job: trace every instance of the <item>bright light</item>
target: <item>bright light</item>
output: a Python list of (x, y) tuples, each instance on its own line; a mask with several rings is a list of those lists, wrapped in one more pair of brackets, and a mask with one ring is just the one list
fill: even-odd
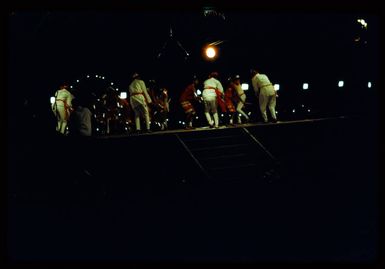
[(127, 92), (121, 92), (120, 95), (120, 99), (126, 99), (127, 97)]
[(295, 113), (295, 109), (293, 109), (292, 112)]
[(338, 83), (338, 87), (343, 87), (344, 85), (344, 81), (339, 81)]
[(99, 131), (99, 128), (96, 128), (96, 131)]
[(280, 85), (278, 84), (274, 84), (274, 87), (277, 92), (280, 88)]
[(308, 109), (308, 113), (309, 112), (312, 110)]
[(106, 77), (102, 77), (103, 81), (105, 78)]
[(251, 113), (251, 112), (249, 112), (248, 114), (250, 117)]
[(115, 89), (118, 91), (118, 88)]
[(304, 108), (304, 107), (303, 103), (301, 106)]
[(50, 103), (53, 104), (54, 104), (56, 99), (54, 98), (56, 97), (50, 97)]
[(216, 52), (214, 48), (212, 47), (208, 47), (206, 50), (206, 56), (211, 59), (215, 57), (216, 56)]
[(221, 117), (225, 116), (223, 115), (225, 114), (221, 114)]
[(248, 90), (249, 88), (249, 84), (245, 83), (243, 83), (242, 85), (241, 83), (241, 88), (244, 90)]
[(364, 19), (357, 19), (357, 23), (358, 21), (360, 23), (362, 27), (367, 28), (367, 24), (368, 25)]
[(76, 80), (77, 83), (79, 83), (79, 80)]
[(197, 89), (197, 94), (200, 95), (202, 94), (201, 90)]
[(368, 82), (368, 88), (371, 88), (372, 87), (372, 83), (370, 82)]
[(303, 89), (306, 90), (309, 88), (309, 84), (307, 83), (303, 83)]
[(98, 78), (98, 75), (96, 75), (96, 78)]
[(87, 79), (88, 78), (91, 76), (87, 75)]
[(114, 83), (112, 82), (109, 84), (114, 85)]
[(72, 84), (70, 87), (71, 88), (73, 88)]
[(199, 119), (198, 115), (197, 117), (196, 115), (196, 119)]

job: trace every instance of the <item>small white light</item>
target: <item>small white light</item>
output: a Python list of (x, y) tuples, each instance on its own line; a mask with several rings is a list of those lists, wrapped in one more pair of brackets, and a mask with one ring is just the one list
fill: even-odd
[(73, 88), (72, 84), (70, 87), (71, 88)]
[(303, 89), (306, 90), (309, 88), (309, 84), (307, 83), (303, 83)]
[(96, 131), (99, 131), (99, 128), (96, 128)]
[(225, 114), (221, 114), (221, 117), (225, 116), (223, 115)]
[(121, 113), (119, 113), (118, 116), (121, 116)]
[(120, 89), (116, 88), (116, 92), (117, 91)]
[(98, 78), (98, 75), (94, 76), (97, 78)]
[(201, 90), (197, 89), (197, 94), (200, 95), (202, 94)]
[(53, 104), (54, 104), (56, 99), (54, 98), (56, 97), (50, 97), (50, 103)]
[(242, 89), (246, 91), (247, 90), (249, 89), (249, 84), (245, 83), (242, 83), (241, 86)]
[(112, 83), (111, 81), (110, 85), (114, 85), (113, 81)]
[(276, 111), (276, 114), (278, 114), (278, 111)]
[(274, 87), (276, 91), (280, 90), (280, 85), (278, 84), (274, 84)]
[(198, 115), (196, 118), (197, 119), (199, 119)]
[(103, 81), (105, 78), (106, 77), (102, 77)]
[(180, 124), (183, 122), (179, 121), (179, 125)]
[(78, 83), (81, 81), (77, 80), (75, 81)]
[(87, 78), (90, 78), (89, 74), (88, 76), (87, 74)]
[(239, 114), (239, 117), (243, 116), (241, 115), (243, 114)]
[(339, 81), (338, 83), (338, 87), (343, 87), (344, 85), (344, 81)]
[(182, 122), (183, 125), (185, 125), (185, 122)]
[(304, 107), (303, 103), (302, 105), (301, 105), (303, 109)]
[(295, 113), (295, 109), (293, 109), (292, 112)]
[(250, 117), (251, 113), (251, 112), (249, 112), (248, 114)]
[(309, 109), (306, 111), (310, 112), (312, 110)]
[(127, 92), (121, 92), (120, 95), (120, 99), (126, 99), (127, 97)]
[(368, 82), (368, 88), (371, 88), (372, 87), (372, 83), (370, 82)]

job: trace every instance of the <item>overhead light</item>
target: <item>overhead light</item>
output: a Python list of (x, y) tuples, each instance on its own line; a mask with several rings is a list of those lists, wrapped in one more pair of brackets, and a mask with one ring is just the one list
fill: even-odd
[(276, 91), (280, 90), (280, 85), (278, 84), (274, 84), (274, 87)]
[(55, 103), (56, 99), (55, 97), (50, 97), (50, 103), (53, 104)]
[(241, 86), (242, 89), (246, 91), (247, 90), (249, 89), (249, 84), (245, 83), (242, 83)]
[(306, 90), (309, 88), (309, 84), (307, 83), (303, 83), (303, 89)]
[(206, 56), (211, 59), (215, 57), (216, 55), (216, 49), (215, 51), (214, 47), (208, 47), (206, 50)]
[(338, 87), (343, 87), (344, 85), (344, 81), (339, 81), (338, 83)]

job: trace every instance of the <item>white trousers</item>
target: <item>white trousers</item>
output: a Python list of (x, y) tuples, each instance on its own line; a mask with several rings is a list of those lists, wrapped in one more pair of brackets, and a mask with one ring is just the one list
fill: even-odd
[(276, 105), (276, 94), (275, 90), (273, 86), (268, 86), (260, 89), (259, 101), (259, 105), (260, 109), (264, 122), (268, 122), (267, 112), (266, 111), (268, 105), (269, 109), (271, 116), (275, 121), (276, 119), (276, 113), (275, 109)]

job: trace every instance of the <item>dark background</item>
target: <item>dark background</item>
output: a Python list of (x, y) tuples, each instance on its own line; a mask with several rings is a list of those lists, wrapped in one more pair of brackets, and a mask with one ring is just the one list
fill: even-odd
[[(234, 9), (228, 7), (213, 9), (226, 17), (204, 15), (205, 5), (200, 8), (182, 9), (163, 8), (158, 10), (152, 8), (110, 9), (89, 10), (85, 9), (15, 9), (8, 13), (7, 35), (8, 107), (10, 124), (15, 117), (27, 119), (44, 126), (46, 121), (52, 117), (48, 100), (63, 81), (73, 86), (74, 94), (95, 91), (95, 87), (104, 88), (111, 82), (122, 91), (127, 91), (133, 72), (139, 72), (146, 82), (153, 78), (161, 85), (168, 88), (172, 99), (170, 121), (183, 120), (183, 112), (176, 100), (194, 74), (203, 81), (212, 70), (218, 71), (223, 85), (229, 76), (239, 74), (243, 82), (250, 84), (249, 101), (256, 103), (251, 85), (249, 69), (256, 68), (267, 75), (273, 83), (279, 83), (281, 87), (277, 108), (282, 120), (293, 118), (292, 109), (297, 108), (297, 118), (359, 114), (371, 108), (375, 114), (378, 108), (377, 97), (379, 86), (379, 14), (369, 11), (320, 9), (314, 10)], [(219, 46), (219, 58), (213, 62), (206, 61), (202, 56), (202, 46), (218, 40), (224, 40)], [(85, 81), (86, 75), (90, 75), (95, 84), (77, 84), (76, 80)], [(312, 109), (311, 113), (299, 114), (302, 103)], [(366, 31), (356, 20), (362, 17), (369, 24)], [(180, 42), (190, 55), (187, 59), (176, 41)], [(336, 87), (339, 80), (345, 80), (344, 88)], [(302, 91), (303, 82), (309, 83), (309, 90)], [(105, 76), (105, 80), (95, 79), (95, 74)], [(173, 31), (173, 39), (169, 40), (170, 25)], [(372, 89), (367, 87), (368, 81), (372, 82)], [(166, 40), (169, 44), (162, 50)], [(162, 51), (162, 57), (156, 57)], [(359, 36), (361, 41), (354, 41)]]

